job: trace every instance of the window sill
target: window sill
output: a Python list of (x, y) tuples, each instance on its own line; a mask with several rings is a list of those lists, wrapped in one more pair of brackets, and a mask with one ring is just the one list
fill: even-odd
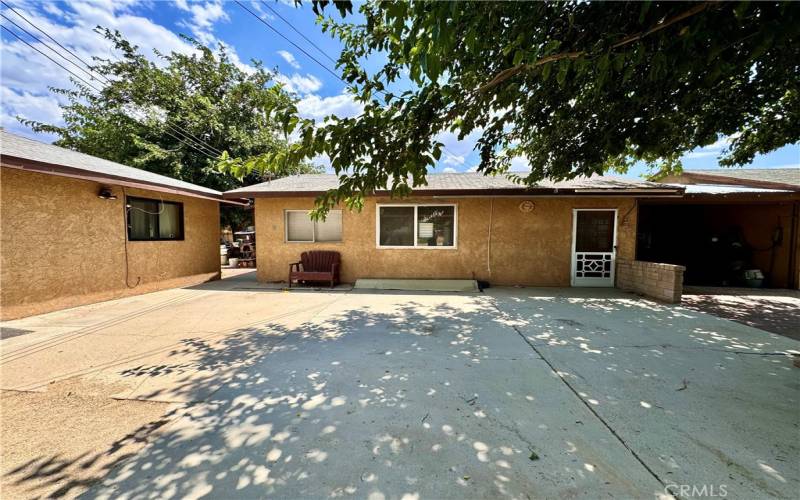
[(439, 251), (444, 250), (456, 250), (459, 248), (456, 246), (382, 246), (378, 245), (375, 249), (382, 250), (435, 250)]
[(343, 241), (331, 241), (327, 242), (307, 241), (284, 241), (285, 244), (290, 244), (294, 245), (299, 244), (325, 245), (340, 245), (344, 243)]
[(130, 238), (126, 241), (131, 242), (181, 242), (186, 240), (184, 238), (180, 239), (171, 238), (153, 239), (130, 239)]

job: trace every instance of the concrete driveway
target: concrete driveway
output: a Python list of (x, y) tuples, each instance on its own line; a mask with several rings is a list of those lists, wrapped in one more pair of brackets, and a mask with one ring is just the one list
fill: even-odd
[[(737, 498), (792, 498), (800, 488), (800, 383), (787, 352), (800, 352), (800, 342), (680, 307), (661, 305), (613, 290), (551, 289), (490, 289), (484, 294), (369, 293), (350, 291), (281, 291), (228, 280), (194, 289), (174, 290), (7, 323), (17, 335), (3, 341), (2, 389), (42, 390), (59, 378), (112, 387), (108, 393), (132, 404), (166, 404), (158, 425), (125, 431), (147, 443), (103, 469), (81, 489), (87, 498), (276, 497), (458, 498), (647, 497), (664, 495), (666, 485), (685, 498), (698, 491)], [(4, 470), (4, 483), (20, 486), (38, 476), (24, 467)], [(99, 454), (117, 453), (118, 445)]]

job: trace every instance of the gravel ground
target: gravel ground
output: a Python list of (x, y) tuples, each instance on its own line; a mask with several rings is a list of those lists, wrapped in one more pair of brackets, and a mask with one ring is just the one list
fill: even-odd
[(166, 421), (172, 405), (166, 403), (113, 399), (109, 397), (119, 387), (84, 380), (70, 379), (49, 385), (46, 392), (1, 391), (0, 404), (2, 408), (2, 431), (0, 441), (2, 452), (2, 499), (50, 498), (74, 498), (86, 490), (90, 485), (103, 478), (113, 466), (138, 451)]

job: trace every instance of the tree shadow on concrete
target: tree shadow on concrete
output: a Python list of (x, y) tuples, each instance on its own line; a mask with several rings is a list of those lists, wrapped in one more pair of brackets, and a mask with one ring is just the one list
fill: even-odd
[(788, 337), (800, 341), (800, 293), (786, 290), (784, 295), (772, 290), (767, 293), (762, 293), (758, 290), (738, 290), (727, 293), (721, 290), (714, 290), (711, 294), (701, 289), (696, 292), (690, 291), (684, 294), (681, 305), (689, 309), (706, 313), (756, 328)]
[(176, 416), (173, 409), (161, 418), (148, 423), (112, 443), (108, 449), (95, 453), (85, 452), (75, 456), (66, 456), (60, 453), (50, 454), (43, 454), (5, 472), (2, 482), (8, 487), (13, 487), (15, 492), (25, 491), (25, 498), (73, 498), (100, 481), (112, 470), (120, 464), (135, 456), (136, 452), (163, 426)]
[[(123, 447), (115, 444), (102, 454), (111, 458), (108, 477), (86, 497), (337, 497), (341, 496), (415, 498), (421, 495), (444, 498), (590, 496), (606, 490), (628, 497), (651, 495), (657, 483), (614, 454), (622, 446), (609, 435), (587, 434), (587, 427), (598, 425), (592, 413), (638, 411), (643, 423), (628, 423), (639, 432), (648, 433), (646, 412), (668, 408), (661, 394), (698, 396), (679, 388), (688, 367), (669, 353), (718, 348), (723, 356), (736, 356), (735, 351), (771, 352), (770, 337), (745, 337), (720, 325), (698, 325), (691, 311), (623, 296), (609, 297), (600, 293), (511, 290), (464, 300), (443, 295), (433, 302), (428, 294), (369, 301), (355, 293), (342, 298), (350, 302), (297, 325), (280, 320), (233, 329), (213, 338), (186, 338), (172, 351), (177, 363), (144, 364), (121, 372), (133, 381), (186, 373), (168, 389), (192, 401), (155, 428), (144, 426), (125, 439), (150, 436), (158, 429), (158, 439), (134, 456), (118, 455)], [(69, 459), (44, 455), (7, 475), (20, 483), (48, 477), (64, 479), (70, 467), (97, 457)], [(765, 456), (760, 476), (741, 479), (764, 492), (770, 469), (782, 477), (771, 458)], [(566, 404), (574, 397), (561, 387), (561, 379), (572, 382), (585, 407)], [(742, 374), (727, 372), (712, 382), (718, 386)], [(607, 387), (590, 384), (609, 373), (614, 384)], [(158, 399), (165, 389), (156, 389), (140, 397)], [(652, 396), (644, 398), (634, 387), (645, 386)], [(539, 352), (550, 358), (555, 374), (542, 361)], [(189, 377), (198, 370), (216, 375), (211, 377)], [(61, 495), (86, 484), (59, 488)], [(677, 451), (672, 459), (681, 466), (684, 458)], [(678, 406), (669, 410), (689, 419)], [(696, 472), (683, 468), (684, 480)]]

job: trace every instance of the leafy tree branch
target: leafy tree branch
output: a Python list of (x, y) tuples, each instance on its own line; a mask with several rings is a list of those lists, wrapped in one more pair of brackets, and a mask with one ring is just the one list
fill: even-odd
[[(491, 175), (507, 173), (514, 158), (523, 157), (531, 169), (514, 175), (519, 182), (532, 185), (546, 178), (557, 180), (623, 171), (639, 161), (649, 165), (655, 175), (681, 169), (680, 156), (725, 137), (734, 137), (720, 163), (740, 166), (758, 154), (800, 141), (798, 96), (800, 92), (800, 4), (789, 2), (624, 2), (371, 2), (358, 6), (363, 21), (351, 21), (352, 3), (334, 2), (343, 20), (325, 16), (329, 2), (313, 2), (322, 28), (343, 43), (337, 67), (355, 99), (364, 105), (363, 113), (353, 118), (328, 117), (322, 123), (298, 118), (293, 104), (272, 109), (273, 116), (300, 140), (288, 148), (285, 156), (268, 152), (261, 157), (271, 165), (328, 155), (340, 181), (339, 187), (319, 198), (320, 213), (338, 203), (358, 207), (363, 196), (387, 187), (402, 196), (423, 183), (442, 153), (441, 135), (449, 131), (461, 138), (477, 133), (478, 172)], [(383, 65), (369, 75), (362, 62), (371, 57), (381, 57)]]

